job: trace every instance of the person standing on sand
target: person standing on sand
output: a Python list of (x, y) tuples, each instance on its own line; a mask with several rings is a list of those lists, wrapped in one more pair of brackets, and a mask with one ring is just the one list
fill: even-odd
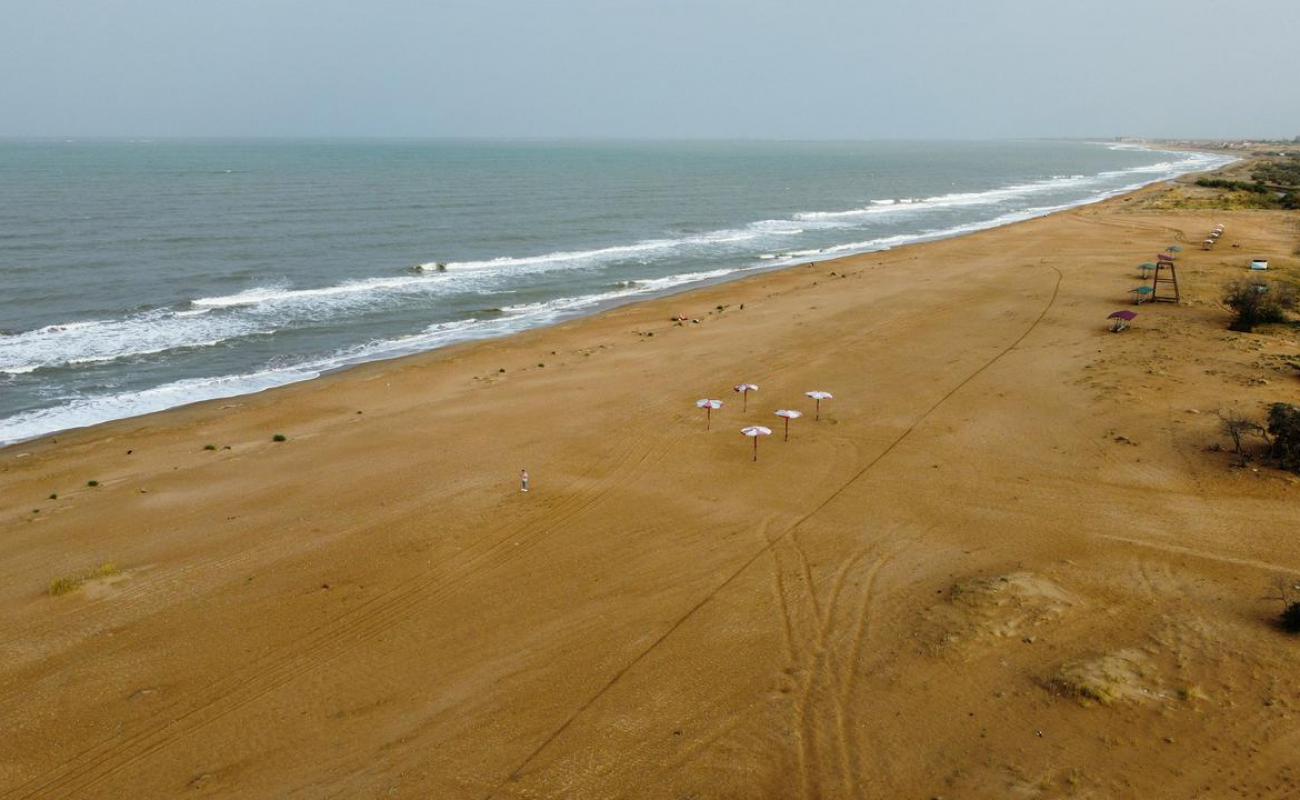
[(520, 474), (521, 486), (521, 492), (529, 492), (529, 475), (526, 468), (521, 470)]

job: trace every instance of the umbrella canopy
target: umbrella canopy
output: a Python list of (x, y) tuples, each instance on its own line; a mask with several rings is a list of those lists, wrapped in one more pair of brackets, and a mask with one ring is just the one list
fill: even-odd
[(747, 394), (752, 391), (757, 391), (759, 387), (755, 384), (749, 383), (742, 383), (733, 387), (733, 391), (742, 394), (743, 401), (742, 406), (743, 410), (747, 410)]
[(763, 426), (749, 426), (740, 430), (742, 434), (753, 439), (754, 445), (753, 456), (753, 460), (757, 462), (758, 441), (760, 437), (771, 435), (771, 430)]
[(1179, 253), (1183, 251), (1183, 247), (1176, 245), (1172, 245), (1166, 248), (1167, 252), (1175, 253)]
[(790, 420), (799, 418), (803, 413), (797, 410), (781, 409), (774, 412), (777, 416), (784, 418), (784, 440), (788, 441), (789, 425)]
[(1132, 321), (1137, 316), (1136, 312), (1125, 310), (1120, 310), (1114, 312), (1108, 316), (1108, 319), (1112, 319), (1119, 318), (1128, 321)]
[(805, 395), (815, 400), (816, 402), (816, 412), (815, 419), (820, 420), (820, 402), (823, 400), (833, 399), (833, 395), (825, 391), (816, 390), (805, 392)]
[(1146, 262), (1139, 265), (1139, 269), (1146, 271), (1156, 269), (1157, 264), (1150, 262)]
[(696, 401), (696, 406), (706, 410), (706, 429), (711, 429), (711, 411), (721, 408), (723, 404), (722, 400), (710, 399), (701, 399)]

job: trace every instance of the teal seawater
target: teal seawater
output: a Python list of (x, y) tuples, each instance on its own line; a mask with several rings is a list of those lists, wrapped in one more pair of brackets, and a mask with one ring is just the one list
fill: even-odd
[(867, 142), (857, 143), (358, 141), (47, 141), (0, 141), (0, 443), (312, 378), (330, 369), (541, 325), (638, 298), (765, 268), (890, 247), (1002, 224), (1097, 200), (1149, 183), (1224, 163), (1218, 157), (1092, 142)]

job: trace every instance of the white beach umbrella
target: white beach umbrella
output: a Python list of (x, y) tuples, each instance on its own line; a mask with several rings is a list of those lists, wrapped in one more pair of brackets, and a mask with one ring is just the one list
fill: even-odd
[(806, 396), (813, 398), (816, 402), (816, 420), (820, 420), (820, 402), (823, 400), (833, 399), (833, 395), (828, 392), (814, 390), (816, 391), (811, 391), (805, 392)]
[(721, 400), (707, 399), (701, 399), (696, 402), (696, 406), (706, 410), (706, 430), (711, 429), (711, 411), (722, 407), (723, 403)]
[(795, 410), (780, 409), (773, 413), (778, 416), (784, 418), (784, 441), (788, 441), (789, 422), (802, 416), (802, 412)]
[(769, 428), (762, 426), (749, 426), (741, 430), (742, 434), (753, 439), (754, 444), (753, 461), (757, 462), (758, 442), (759, 438), (763, 436), (769, 436), (772, 432)]
[(743, 398), (742, 411), (747, 410), (747, 394), (752, 391), (757, 391), (759, 387), (755, 384), (749, 383), (742, 383), (732, 388), (736, 392), (741, 393)]

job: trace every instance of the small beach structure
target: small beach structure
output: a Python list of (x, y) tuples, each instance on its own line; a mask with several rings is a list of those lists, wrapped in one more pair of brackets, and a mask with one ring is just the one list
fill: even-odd
[(816, 413), (815, 420), (820, 420), (820, 402), (823, 400), (833, 399), (833, 395), (829, 392), (817, 390), (805, 392), (806, 396), (810, 397), (816, 401)]
[(1132, 321), (1137, 315), (1137, 313), (1129, 310), (1120, 310), (1112, 313), (1107, 317), (1112, 321), (1110, 327), (1110, 332), (1122, 332), (1128, 329)]
[(1144, 302), (1149, 302), (1154, 291), (1152, 287), (1144, 285), (1130, 291), (1136, 295), (1135, 300), (1135, 304), (1140, 305)]
[(1250, 269), (1253, 271), (1266, 271), (1269, 267), (1269, 263), (1267, 259), (1259, 258), (1253, 258), (1250, 264)]
[(733, 387), (733, 391), (742, 394), (742, 411), (747, 411), (747, 396), (750, 391), (757, 391), (759, 387), (755, 384), (749, 383), (742, 383)]
[(1202, 244), (1202, 250), (1212, 250), (1216, 241), (1216, 239), (1212, 237), (1204, 240)]
[(701, 399), (696, 401), (696, 407), (706, 410), (706, 430), (711, 430), (711, 411), (722, 407), (723, 403), (721, 400), (709, 399)]
[(1152, 262), (1146, 262), (1139, 265), (1140, 275), (1144, 279), (1148, 277), (1150, 273), (1156, 269), (1156, 264)]
[(760, 437), (771, 435), (772, 431), (768, 428), (763, 426), (749, 426), (741, 429), (742, 434), (753, 439), (753, 461), (757, 462), (758, 445), (758, 441)]
[(789, 427), (790, 420), (798, 418), (802, 416), (802, 412), (795, 410), (780, 409), (773, 413), (778, 416), (784, 418), (784, 441), (788, 441)]

